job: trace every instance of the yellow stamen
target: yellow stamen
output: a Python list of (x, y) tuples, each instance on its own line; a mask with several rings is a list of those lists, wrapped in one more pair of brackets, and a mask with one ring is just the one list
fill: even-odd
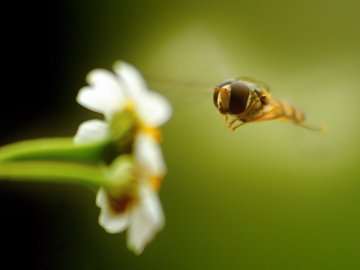
[(139, 129), (140, 132), (145, 133), (149, 135), (158, 143), (160, 143), (161, 142), (163, 138), (161, 130), (157, 128), (151, 126), (141, 125)]
[(134, 105), (133, 101), (132, 101), (128, 99), (125, 101), (125, 110), (132, 111), (136, 110), (135, 109), (135, 105)]
[[(160, 143), (162, 140), (162, 134), (161, 130), (155, 127), (149, 126), (142, 123), (140, 119), (138, 119), (139, 126), (138, 127), (138, 131), (149, 135), (158, 143)], [(125, 110), (132, 112), (136, 111), (135, 110), (135, 105), (133, 101), (128, 99), (127, 99), (125, 103)]]
[(150, 177), (150, 184), (152, 188), (156, 191), (159, 191), (162, 183), (163, 177), (158, 175), (155, 175)]

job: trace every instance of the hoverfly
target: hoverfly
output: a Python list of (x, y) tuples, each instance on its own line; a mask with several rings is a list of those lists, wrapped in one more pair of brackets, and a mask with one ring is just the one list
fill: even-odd
[[(213, 101), (218, 111), (225, 116), (225, 122), (232, 131), (247, 123), (264, 121), (276, 119), (282, 119), (290, 121), (300, 126), (313, 130), (321, 130), (324, 128), (309, 127), (305, 122), (305, 116), (302, 111), (283, 100), (272, 98), (267, 87), (263, 84), (249, 78), (238, 79), (229, 79), (222, 82), (215, 87), (213, 93)], [(229, 116), (233, 118), (229, 121)]]

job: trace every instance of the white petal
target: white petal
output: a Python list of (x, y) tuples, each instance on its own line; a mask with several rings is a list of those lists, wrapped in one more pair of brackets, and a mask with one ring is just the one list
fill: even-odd
[(90, 120), (84, 122), (80, 125), (74, 138), (74, 143), (77, 144), (81, 144), (93, 142), (104, 139), (109, 135), (109, 128), (107, 123), (103, 121), (97, 120)]
[(161, 176), (165, 174), (166, 168), (163, 158), (161, 149), (158, 143), (149, 135), (140, 133), (137, 137), (135, 143), (135, 158), (138, 165), (144, 172), (153, 176)]
[(115, 75), (111, 72), (107, 70), (103, 69), (94, 69), (88, 73), (86, 80), (91, 85), (100, 85), (104, 87), (105, 88), (113, 89), (117, 89), (119, 88), (118, 81)]
[(128, 230), (128, 234), (127, 241), (129, 249), (133, 250), (136, 254), (140, 254), (148, 243), (153, 239), (157, 232), (161, 230), (164, 226), (165, 220), (162, 208), (157, 193), (152, 190), (148, 185), (142, 185), (139, 190), (140, 194), (140, 199), (139, 204), (136, 209), (131, 212), (131, 224)]
[(158, 127), (165, 123), (170, 117), (172, 113), (172, 109), (170, 103), (161, 95), (155, 92), (149, 91), (148, 93), (144, 94), (141, 98), (137, 100), (136, 108), (139, 115), (141, 119), (146, 125)]
[(98, 69), (89, 73), (87, 80), (91, 87), (83, 87), (79, 92), (77, 99), (78, 103), (87, 108), (96, 112), (103, 113), (108, 119), (115, 112), (122, 110), (124, 106), (125, 102), (125, 98), (123, 93), (120, 88), (120, 85), (115, 75), (110, 72), (105, 70)]
[(126, 96), (128, 97), (136, 100), (138, 96), (140, 96), (147, 92), (147, 89), (146, 84), (143, 78), (140, 73), (136, 68), (129, 64), (121, 61), (119, 61), (114, 64), (114, 70), (122, 84)]
[(78, 103), (86, 108), (95, 112), (101, 113), (105, 115), (109, 115), (110, 111), (108, 110), (109, 106), (108, 107), (108, 102), (102, 98), (101, 93), (100, 91), (95, 91), (95, 89), (91, 87), (84, 87), (82, 88), (81, 88), (78, 94), (76, 99)]
[(127, 212), (121, 213), (117, 213), (112, 210), (110, 205), (109, 204), (109, 199), (104, 189), (101, 188), (97, 193), (96, 202), (97, 205), (101, 210), (99, 218), (99, 224), (109, 233), (118, 233), (124, 231), (129, 225), (129, 213)]

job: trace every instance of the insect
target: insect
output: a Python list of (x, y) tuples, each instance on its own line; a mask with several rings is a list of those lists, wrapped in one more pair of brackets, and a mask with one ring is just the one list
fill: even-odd
[[(229, 79), (222, 82), (214, 88), (213, 97), (213, 102), (220, 113), (225, 116), (225, 122), (232, 131), (247, 123), (271, 120), (276, 119), (282, 119), (290, 121), (300, 126), (313, 130), (322, 130), (323, 128), (312, 127), (305, 124), (305, 115), (301, 110), (295, 107), (284, 100), (272, 98), (267, 87), (263, 84), (249, 78), (244, 78), (242, 79)], [(228, 121), (230, 115), (232, 119)]]

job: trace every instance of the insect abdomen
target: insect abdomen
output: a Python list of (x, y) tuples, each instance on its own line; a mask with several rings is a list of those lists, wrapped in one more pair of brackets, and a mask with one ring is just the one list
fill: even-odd
[(278, 101), (281, 108), (282, 109), (283, 117), (296, 123), (303, 123), (305, 120), (305, 116), (303, 112), (299, 109), (291, 105), (285, 101), (284, 100), (280, 100)]

